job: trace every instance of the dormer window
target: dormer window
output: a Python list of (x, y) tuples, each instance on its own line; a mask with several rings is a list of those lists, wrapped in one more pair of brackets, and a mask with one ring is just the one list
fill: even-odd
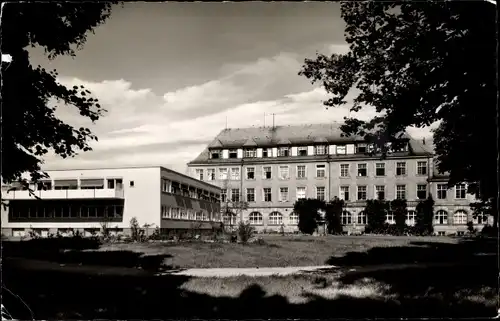
[(359, 154), (363, 154), (367, 153), (367, 144), (361, 143), (363, 144), (357, 144), (356, 149), (356, 153)]
[(252, 158), (256, 157), (256, 149), (254, 148), (250, 149), (245, 149), (244, 156), (244, 157), (248, 158)]
[(219, 150), (212, 150), (210, 153), (210, 158), (213, 159), (217, 159), (221, 158), (221, 151)]
[(325, 155), (327, 152), (327, 146), (323, 145), (318, 145), (316, 146), (315, 147), (315, 155)]
[(298, 147), (298, 156), (307, 156), (308, 154), (307, 147)]
[(346, 145), (337, 145), (336, 148), (336, 154), (341, 154), (345, 155), (346, 153)]
[(286, 157), (290, 156), (290, 148), (288, 147), (280, 147), (278, 150), (278, 156), (282, 157)]
[(238, 156), (237, 149), (230, 149), (229, 152), (229, 158), (238, 158)]

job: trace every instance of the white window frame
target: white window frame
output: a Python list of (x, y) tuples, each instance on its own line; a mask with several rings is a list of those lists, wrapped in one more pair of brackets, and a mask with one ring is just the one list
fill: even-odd
[[(366, 200), (367, 198), (367, 186), (365, 185), (360, 185), (358, 186), (357, 187), (357, 200)], [(364, 192), (364, 198), (360, 198), (359, 195), (360, 197), (360, 192), (362, 193)], [(364, 188), (364, 191), (361, 190), (360, 189)]]
[[(345, 164), (341, 164), (339, 165), (340, 167), (340, 177), (350, 177), (350, 164), (343, 163)], [(343, 175), (343, 168), (341, 167), (345, 166), (347, 171), (346, 175)]]
[[(230, 180), (240, 180), (241, 178), (241, 172), (239, 167), (232, 167), (230, 173)], [(237, 174), (232, 174), (235, 173)]]
[(197, 179), (201, 181), (205, 180), (204, 179), (204, 169), (195, 169)]
[[(279, 165), (278, 168), (278, 178), (281, 180), (289, 180), (290, 178), (290, 167), (287, 165)], [(286, 169), (286, 175), (282, 175), (282, 169)]]
[(324, 186), (317, 186), (315, 187), (316, 195), (315, 194), (316, 198), (317, 199), (321, 200), (321, 198), (318, 198), (318, 189), (323, 189), (323, 196), (322, 200), (326, 200), (326, 187)]
[(244, 157), (247, 158), (255, 158), (257, 154), (257, 149), (255, 148), (248, 148), (244, 149)]
[[(302, 199), (307, 199), (307, 187), (303, 186), (297, 186), (296, 189), (296, 198), (297, 200)], [(299, 198), (299, 192), (298, 194), (299, 189), (303, 189), (304, 191), (304, 196), (303, 198)]]
[[(238, 157), (238, 149), (229, 149), (228, 152), (228, 158), (231, 159), (237, 159)], [(231, 157), (231, 154), (236, 154), (236, 157)]]
[[(339, 198), (345, 201), (350, 201), (350, 185), (342, 185), (340, 186), (339, 187)], [(345, 197), (345, 191), (343, 191), (343, 188), (347, 187), (348, 199), (346, 200)]]
[[(272, 188), (268, 187), (263, 187), (262, 190), (263, 196), (262, 198), (263, 202), (272, 202), (273, 197), (272, 196)], [(266, 200), (266, 189), (269, 189), (270, 200)]]
[[(396, 164), (396, 176), (400, 177), (402, 176), (406, 176), (407, 174), (407, 166), (406, 161), (397, 161)], [(401, 168), (403, 169), (403, 173), (402, 174), (398, 174), (398, 169), (399, 169)], [(404, 165), (403, 167), (399, 167), (397, 166), (401, 164), (405, 164)]]
[[(375, 163), (375, 176), (378, 177), (385, 177), (386, 175), (386, 167), (384, 162), (379, 162)], [(383, 175), (379, 175), (378, 176), (377, 169), (381, 169), (379, 168), (383, 169), (384, 173)], [(379, 165), (383, 165), (381, 167), (377, 166)]]
[[(215, 149), (210, 151), (210, 159), (222, 159), (222, 154), (223, 154), (221, 149)], [(218, 154), (218, 157), (217, 158), (213, 158), (213, 154)]]
[[(466, 211), (464, 210), (457, 210), (453, 215), (453, 224), (456, 225), (466, 225), (468, 221), (468, 215)], [(459, 216), (462, 218), (466, 217), (465, 218), (463, 221), (464, 222), (458, 222), (457, 217)]]
[[(335, 151), (337, 155), (346, 155), (347, 153), (347, 145), (336, 145), (336, 149)], [(342, 150), (343, 148), (343, 152), (342, 152), (338, 150)]]
[[(229, 175), (229, 173), (228, 168), (220, 168), (218, 169), (219, 175), (219, 179), (222, 180), (227, 180)], [(223, 174), (224, 170), (225, 172), (225, 177)]]
[[(246, 180), (255, 180), (256, 178), (256, 168), (254, 167), (246, 167)], [(248, 169), (252, 169), (253, 171), (253, 178), (249, 178), (248, 175), (251, 171)]]
[[(436, 184), (436, 199), (441, 200), (446, 200), (448, 197), (448, 192), (449, 188), (448, 188), (447, 184)], [(444, 191), (445, 196), (444, 198), (440, 198), (439, 196), (439, 192), (442, 191)], [(440, 189), (441, 186), (443, 186), (446, 188), (444, 189)]]
[[(291, 155), (291, 148), (289, 147), (278, 147), (278, 157), (290, 157)], [(286, 154), (285, 152), (286, 150)]]
[[(438, 225), (448, 225), (448, 220), (449, 214), (447, 211), (443, 210), (437, 210), (434, 215), (433, 220), (433, 224)], [(439, 219), (442, 217), (444, 217), (443, 219)]]
[(378, 196), (379, 191), (378, 191), (377, 187), (383, 187), (384, 198), (385, 200), (386, 194), (386, 186), (384, 185), (375, 185), (374, 190), (374, 198), (377, 199), (379, 198), (379, 194)]
[[(289, 188), (287, 187), (280, 187), (279, 190), (279, 201), (282, 202), (288, 202), (289, 200)], [(285, 192), (287, 194), (282, 194)], [(286, 197), (283, 197), (284, 196)]]
[(353, 214), (346, 210), (343, 210), (341, 214), (341, 224), (344, 225), (352, 225), (352, 221)]
[[(297, 147), (297, 156), (308, 156), (308, 148), (304, 146), (300, 146), (302, 147)], [(305, 151), (305, 155), (300, 155), (300, 151)]]
[(366, 211), (360, 211), (357, 215), (357, 224), (362, 225), (367, 225), (368, 223), (368, 218), (366, 213), (364, 212)]
[[(407, 198), (407, 191), (406, 184), (397, 184), (395, 187), (396, 190), (395, 197), (396, 195), (395, 199), (399, 199), (406, 200)], [(403, 186), (404, 188), (404, 195), (405, 197), (403, 198), (399, 198), (398, 195), (398, 187), (400, 187)]]
[[(416, 184), (416, 199), (419, 200), (424, 200), (427, 198), (428, 190), (427, 192), (428, 187), (427, 189), (427, 184)], [(424, 198), (419, 198), (418, 195), (419, 190), (419, 186), (424, 186), (425, 188), (425, 193)]]
[[(262, 179), (265, 180), (272, 180), (273, 176), (272, 171), (272, 166), (263, 166), (262, 169)], [(268, 168), (270, 169), (269, 173), (270, 171), (270, 178), (266, 178), (265, 175), (266, 173), (265, 169)]]
[[(462, 184), (456, 184), (454, 188), (455, 191), (454, 195), (456, 200), (465, 200), (467, 197), (467, 187), (465, 183), (460, 183)], [(459, 192), (463, 192), (464, 193), (464, 197), (457, 197), (457, 193)], [(462, 186), (465, 188), (462, 190), (456, 189), (460, 186)]]
[(415, 210), (408, 210), (406, 215), (405, 224), (409, 226), (414, 226), (416, 222), (416, 214), (417, 214)]
[[(427, 170), (428, 172), (428, 162), (426, 161), (417, 161), (416, 164), (416, 175), (419, 176), (426, 176), (428, 175)], [(423, 168), (425, 169), (425, 173), (419, 173), (419, 169), (421, 168)], [(419, 166), (419, 163), (424, 163), (424, 166)]]
[[(368, 177), (368, 167), (367, 163), (358, 163), (357, 166), (357, 177)], [(360, 175), (360, 169), (364, 169), (361, 167), (364, 166), (365, 174), (366, 175)]]
[(249, 221), (250, 225), (263, 225), (263, 217), (262, 213), (255, 211), (254, 211), (249, 214)]
[[(289, 215), (289, 225), (297, 225), (299, 222), (299, 217), (298, 213), (292, 211)], [(291, 218), (294, 217), (294, 219)]]
[[(324, 178), (328, 177), (326, 175), (326, 165), (324, 164), (317, 164), (316, 167), (316, 178)], [(323, 172), (323, 176), (319, 176), (318, 173), (321, 173), (319, 172)]]
[[(250, 203), (256, 202), (255, 193), (255, 188), (246, 188), (246, 192), (245, 197), (246, 195), (246, 200), (249, 204)], [(249, 193), (248, 192), (249, 190), (253, 190), (253, 201), (250, 201), (248, 197)]]
[[(278, 226), (283, 224), (283, 214), (277, 211), (274, 211), (270, 213), (268, 217), (268, 221), (269, 225)], [(274, 217), (279, 218), (275, 220)], [(275, 214), (277, 215), (272, 215)]]
[[(262, 151), (263, 151), (262, 158), (272, 158), (273, 156), (273, 149), (271, 148), (263, 148)], [(267, 156), (264, 156), (264, 151), (268, 152), (267, 153)]]
[(314, 154), (317, 155), (324, 155), (328, 154), (328, 146), (326, 145), (315, 145), (314, 148)]
[[(230, 201), (233, 202), (240, 202), (241, 200), (241, 190), (238, 188), (231, 188), (231, 196)], [(238, 195), (238, 200), (234, 200), (233, 194), (234, 195)], [(233, 193), (233, 191), (238, 191), (238, 193), (236, 194)]]
[[(208, 168), (207, 171), (207, 181), (215, 181), (217, 177), (216, 174), (216, 169), (214, 168)], [(210, 175), (213, 174), (213, 176)]]
[[(306, 179), (307, 177), (307, 165), (297, 165), (296, 168), (296, 178), (301, 179)], [(300, 171), (299, 172), (299, 167), (303, 167), (304, 169), (304, 175), (302, 176), (299, 175)]]
[(386, 218), (385, 222), (391, 225), (395, 224), (396, 223), (395, 220), (395, 216), (393, 212), (391, 211), (386, 211), (385, 218), (386, 216)]

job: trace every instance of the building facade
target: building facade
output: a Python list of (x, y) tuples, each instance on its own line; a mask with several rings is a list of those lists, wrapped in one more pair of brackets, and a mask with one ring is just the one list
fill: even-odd
[[(249, 207), (238, 212), (236, 220), (248, 221), (260, 231), (297, 231), (298, 215), (292, 211), (296, 200), (302, 198), (317, 198), (327, 200), (337, 197), (346, 201), (346, 207), (341, 219), (345, 230), (350, 233), (363, 231), (369, 219), (363, 211), (367, 200), (382, 197), (388, 200), (403, 198), (407, 200), (408, 206), (407, 225), (415, 223), (415, 208), (419, 200), (425, 199), (430, 192), (436, 200), (436, 209), (447, 212), (450, 219), (442, 220), (443, 212), (437, 212), (435, 219), (435, 230), (437, 234), (461, 232), (466, 230), (466, 223), (472, 219), (469, 207), (470, 194), (463, 199), (450, 198), (455, 191), (448, 191), (449, 198), (443, 199), (438, 198), (436, 189), (439, 184), (434, 183), (433, 154), (430, 146), (405, 134), (402, 138), (404, 147), (397, 151), (393, 150), (385, 159), (368, 153), (372, 147), (359, 137), (342, 137), (339, 124), (317, 124), (313, 125), (229, 129), (223, 130), (196, 159), (188, 163), (189, 176), (221, 186), (222, 190), (222, 203), (245, 201)], [(387, 221), (394, 224), (394, 218), (388, 213)], [(224, 217), (227, 224), (231, 217)], [(467, 219), (462, 218), (465, 212)]]
[(210, 229), (215, 226), (220, 226), (220, 188), (209, 183), (200, 181), (160, 166), (140, 167), (46, 171), (50, 178), (41, 181), (36, 184), (31, 184), (29, 189), (18, 186), (2, 186), (2, 198), (8, 202), (8, 208), (2, 208), (2, 234), (9, 236), (22, 236), (31, 231), (44, 236), (58, 232), (63, 235), (76, 230), (88, 235), (98, 232), (105, 223), (114, 234), (130, 234), (130, 221), (134, 216), (141, 227), (147, 226), (153, 229), (158, 227), (164, 231), (181, 231), (189, 229), (195, 224), (198, 229)]

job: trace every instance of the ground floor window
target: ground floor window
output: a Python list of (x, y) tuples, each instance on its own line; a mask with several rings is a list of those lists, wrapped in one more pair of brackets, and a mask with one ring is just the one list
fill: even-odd
[(448, 220), (448, 215), (446, 211), (442, 210), (438, 210), (435, 215), (434, 218), (434, 224), (439, 224), (441, 225), (448, 224), (447, 218)]
[(281, 213), (277, 212), (271, 212), (269, 216), (269, 225), (281, 225), (283, 222), (283, 216)]
[(341, 221), (342, 225), (347, 225), (352, 224), (352, 215), (351, 213), (347, 211), (343, 211), (341, 215)]
[(292, 225), (298, 225), (299, 221), (299, 217), (298, 213), (292, 212), (289, 216), (289, 224)]
[(367, 223), (367, 216), (365, 212), (364, 211), (360, 211), (362, 212), (358, 213), (357, 218), (357, 224), (364, 225), (368, 224)]
[(263, 223), (263, 216), (261, 213), (257, 212), (251, 212), (249, 216), (249, 223), (252, 225), (262, 225)]

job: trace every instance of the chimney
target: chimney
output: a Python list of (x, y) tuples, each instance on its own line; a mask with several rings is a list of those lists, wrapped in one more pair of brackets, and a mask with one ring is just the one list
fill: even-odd
[(422, 140), (423, 145), (427, 144), (426, 143), (425, 140), (425, 136)]

